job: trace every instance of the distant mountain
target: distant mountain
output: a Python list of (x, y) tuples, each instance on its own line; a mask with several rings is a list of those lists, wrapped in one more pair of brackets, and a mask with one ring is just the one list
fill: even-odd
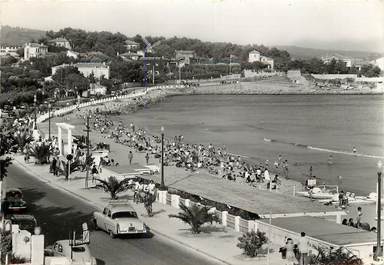
[(40, 30), (30, 29), (17, 27), (13, 27), (5, 25), (6, 26), (1, 26), (0, 31), (0, 44), (3, 45), (21, 46), (28, 42), (35, 41), (46, 35), (44, 34), (47, 32)]
[(335, 55), (343, 57), (347, 57), (352, 59), (356, 59), (368, 61), (384, 56), (382, 54), (375, 52), (359, 51), (337, 50), (333, 50), (319, 49), (309, 48), (294, 46), (277, 46), (277, 48), (282, 49), (288, 51), (292, 58), (297, 58), (306, 59), (315, 57), (320, 58), (324, 56), (331, 56)]

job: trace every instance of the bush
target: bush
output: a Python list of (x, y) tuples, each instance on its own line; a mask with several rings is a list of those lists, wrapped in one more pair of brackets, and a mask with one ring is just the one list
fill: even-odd
[(261, 249), (264, 244), (268, 242), (268, 238), (266, 236), (264, 232), (260, 232), (258, 229), (255, 233), (255, 231), (248, 232), (243, 234), (243, 236), (238, 238), (239, 242), (237, 245), (237, 247), (241, 248), (247, 256), (254, 257), (256, 257), (258, 253)]

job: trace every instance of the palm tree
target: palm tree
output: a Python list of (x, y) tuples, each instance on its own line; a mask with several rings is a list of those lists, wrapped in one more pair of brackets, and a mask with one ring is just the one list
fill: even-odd
[(96, 186), (103, 188), (105, 192), (109, 192), (112, 200), (116, 200), (117, 198), (117, 194), (122, 192), (128, 189), (128, 187), (129, 179), (125, 179), (121, 181), (119, 181), (115, 178), (117, 177), (110, 176), (107, 180), (97, 179), (96, 180), (101, 183), (100, 184)]
[(168, 216), (171, 218), (177, 218), (186, 223), (190, 225), (192, 230), (192, 233), (199, 233), (201, 232), (200, 227), (204, 224), (208, 222), (218, 221), (218, 220), (217, 216), (208, 212), (209, 210), (207, 207), (203, 206), (199, 206), (195, 204), (189, 207), (182, 203), (180, 203), (179, 206), (182, 211), (177, 214), (178, 215), (174, 215), (172, 214)]
[(33, 141), (33, 138), (30, 132), (24, 131), (20, 133), (17, 133), (14, 139), (14, 143), (17, 147), (18, 150), (23, 151), (24, 148), (26, 144), (28, 144)]
[(341, 247), (335, 250), (331, 249), (326, 249), (321, 247), (317, 247), (316, 249), (318, 253), (316, 256), (312, 256), (311, 259), (311, 263), (309, 264), (320, 265), (363, 265), (363, 264), (362, 260), (355, 255), (350, 251), (348, 249), (342, 248)]
[(70, 166), (70, 172), (68, 170), (68, 162), (64, 161), (60, 161), (62, 162), (62, 168), (59, 169), (59, 174), (65, 176), (66, 180), (68, 180), (69, 174), (69, 173), (74, 173), (72, 172), (79, 171), (82, 167), (80, 162), (77, 158), (75, 161), (71, 162), (69, 168)]
[(35, 157), (35, 158), (38, 162), (36, 163), (45, 164), (43, 163), (48, 163), (49, 159), (50, 156), (52, 152), (52, 148), (51, 145), (44, 142), (40, 143), (42, 144), (37, 144), (34, 146), (30, 148), (29, 153), (30, 155)]

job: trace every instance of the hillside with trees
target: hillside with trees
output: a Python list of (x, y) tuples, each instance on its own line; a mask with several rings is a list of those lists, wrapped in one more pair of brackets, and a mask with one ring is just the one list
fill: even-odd
[(18, 27), (13, 27), (5, 25), (0, 27), (0, 44), (2, 45), (17, 46), (22, 46), (26, 43), (35, 41), (39, 39), (44, 36), (45, 36), (46, 32), (41, 30), (30, 29)]

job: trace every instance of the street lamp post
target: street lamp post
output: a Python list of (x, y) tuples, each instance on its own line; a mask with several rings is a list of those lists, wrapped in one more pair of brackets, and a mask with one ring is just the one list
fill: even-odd
[(87, 117), (86, 130), (83, 130), (87, 132), (87, 137), (86, 141), (87, 147), (87, 152), (85, 161), (86, 165), (86, 173), (85, 184), (85, 188), (88, 188), (89, 170), (89, 165), (88, 161), (89, 159), (90, 143), (89, 139), (90, 125), (89, 127), (90, 114), (88, 114)]
[(160, 186), (161, 190), (165, 190), (164, 177), (164, 128), (162, 125), (161, 130), (161, 184)]
[(49, 102), (48, 107), (48, 112), (49, 118), (48, 116), (49, 130), (49, 137), (48, 139), (50, 142), (51, 138), (51, 105)]
[(34, 128), (33, 128), (34, 130), (37, 129), (36, 123), (37, 119), (37, 96), (35, 93), (34, 98)]
[(376, 188), (378, 189), (377, 196), (377, 247), (375, 255), (375, 260), (379, 260), (377, 259), (382, 255), (381, 250), (381, 191), (382, 187), (381, 186), (382, 166), (382, 162), (380, 160), (377, 164), (378, 168), (377, 177), (378, 177), (377, 182), (378, 187)]

